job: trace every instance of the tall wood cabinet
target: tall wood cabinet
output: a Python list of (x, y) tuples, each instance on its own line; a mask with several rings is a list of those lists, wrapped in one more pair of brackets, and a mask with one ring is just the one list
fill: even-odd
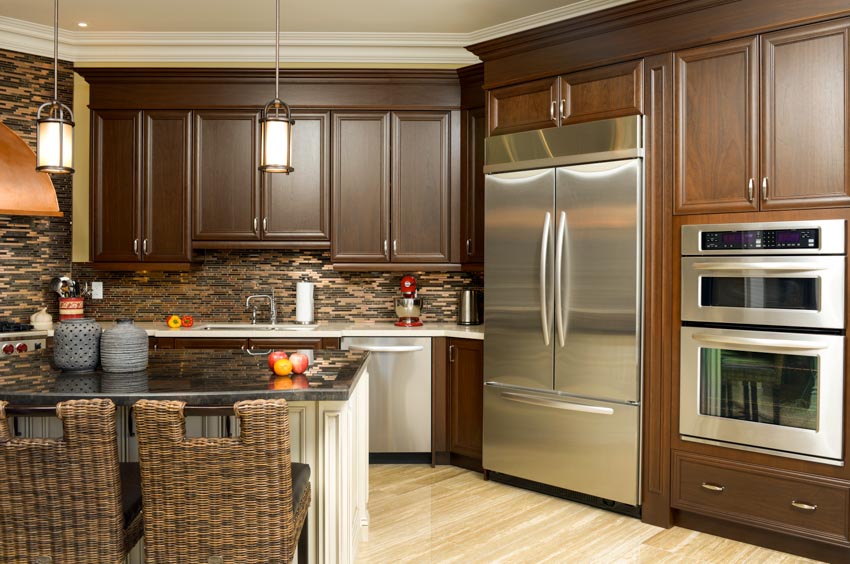
[(335, 263), (449, 263), (450, 219), (450, 167), (449, 113), (438, 111), (410, 112), (333, 112), (333, 197), (334, 201), (332, 258)]
[(746, 38), (677, 52), (674, 92), (674, 168), (675, 212), (680, 213), (708, 213), (839, 206), (850, 204), (847, 98), (850, 91), (848, 40), (849, 21), (845, 19), (779, 31), (758, 37)]
[(462, 261), (466, 264), (484, 264), (484, 191), (485, 177), (483, 170), (485, 159), (484, 145), (487, 132), (486, 112), (484, 106), (462, 111), (463, 128), (461, 142), (462, 150), (462, 195), (461, 205), (462, 209), (461, 242)]
[(188, 229), (190, 213), (189, 185), (191, 178), (191, 112), (183, 110), (109, 110), (92, 113), (92, 258), (95, 263), (177, 263), (191, 261), (191, 242)]
[(483, 341), (479, 340), (449, 338), (448, 343), (448, 434), (448, 449), (451, 454), (451, 463), (476, 470), (481, 471), (483, 424)]

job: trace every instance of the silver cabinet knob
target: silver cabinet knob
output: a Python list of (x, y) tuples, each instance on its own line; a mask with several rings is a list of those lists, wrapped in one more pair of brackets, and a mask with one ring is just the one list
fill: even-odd
[(138, 254), (139, 244), (139, 239), (134, 239), (133, 246), (133, 252), (134, 254)]

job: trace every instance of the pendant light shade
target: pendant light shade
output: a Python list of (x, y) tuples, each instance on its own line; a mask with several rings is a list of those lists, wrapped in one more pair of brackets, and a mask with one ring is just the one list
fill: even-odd
[(69, 108), (58, 101), (58, 0), (54, 0), (54, 95), (53, 100), (39, 107), (37, 115), (37, 132), (36, 171), (45, 172), (60, 174), (70, 174), (74, 172), (73, 163), (73, 114)]
[(280, 0), (276, 0), (276, 39), (275, 62), (275, 98), (265, 105), (260, 121), (261, 131), (261, 159), (259, 170), (264, 172), (289, 174), (294, 171), (291, 160), (292, 151), (291, 147), (293, 119), (288, 105), (279, 98), (279, 52), (280, 30)]

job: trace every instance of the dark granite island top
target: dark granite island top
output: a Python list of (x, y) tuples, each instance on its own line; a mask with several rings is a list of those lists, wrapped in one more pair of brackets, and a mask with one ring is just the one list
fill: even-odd
[(117, 405), (131, 405), (141, 398), (185, 401), (189, 406), (230, 406), (239, 400), (281, 397), (291, 401), (346, 401), (359, 381), (368, 353), (336, 350), (313, 350), (313, 360), (305, 374), (309, 386), (301, 389), (280, 389), (282, 384), (288, 384), (269, 369), (266, 355), (250, 355), (243, 350), (184, 349), (160, 349), (150, 351), (149, 366), (145, 371), (132, 373), (109, 373), (99, 370), (92, 372), (63, 372), (52, 366), (52, 350), (41, 350), (0, 359), (0, 399), (15, 405), (52, 405), (60, 401), (93, 397), (109, 398)]

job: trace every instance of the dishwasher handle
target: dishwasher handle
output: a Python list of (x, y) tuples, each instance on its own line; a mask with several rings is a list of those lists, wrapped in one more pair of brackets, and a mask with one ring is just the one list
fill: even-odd
[(385, 346), (375, 345), (349, 345), (349, 350), (356, 351), (383, 352), (399, 353), (404, 352), (415, 352), (424, 350), (424, 346), (420, 345)]

